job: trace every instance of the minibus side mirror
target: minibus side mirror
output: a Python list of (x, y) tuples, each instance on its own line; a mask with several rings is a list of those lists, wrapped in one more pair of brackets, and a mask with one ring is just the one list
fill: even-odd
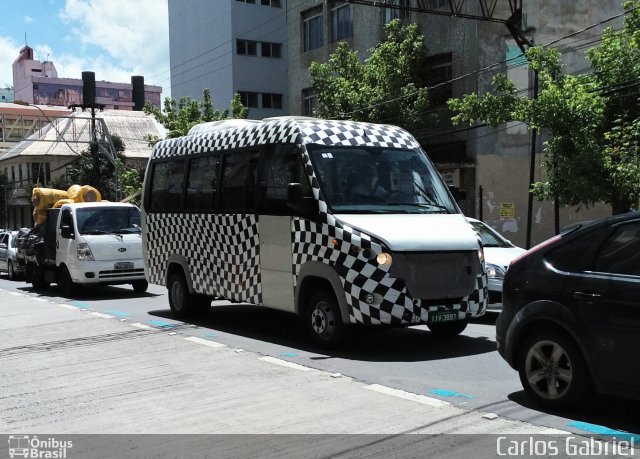
[(305, 196), (302, 184), (298, 183), (289, 183), (287, 189), (287, 206), (303, 216), (310, 216), (317, 212), (316, 202), (314, 198)]
[(61, 228), (61, 235), (63, 238), (72, 239), (74, 238), (73, 228), (69, 225), (62, 225)]

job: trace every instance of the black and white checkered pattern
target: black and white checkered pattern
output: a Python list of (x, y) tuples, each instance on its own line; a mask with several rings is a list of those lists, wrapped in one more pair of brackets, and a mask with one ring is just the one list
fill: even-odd
[[(307, 152), (303, 149), (302, 157), (321, 215), (319, 223), (296, 217), (292, 218), (292, 282), (295, 291), (301, 267), (310, 261), (326, 263), (335, 269), (342, 283), (352, 323), (406, 325), (428, 322), (430, 312), (446, 309), (458, 311), (460, 319), (483, 314), (486, 308), (488, 295), (486, 274), (482, 271), (477, 278), (477, 290), (457, 304), (433, 304), (422, 299), (411, 298), (403, 280), (391, 277), (388, 266), (379, 266), (374, 255), (389, 250), (380, 240), (342, 223), (329, 213)], [(147, 214), (150, 261), (150, 282), (163, 284), (168, 253), (178, 253), (188, 258), (194, 284), (199, 292), (221, 296), (231, 300), (261, 304), (259, 241), (256, 216), (250, 215), (199, 215)], [(287, 118), (256, 123), (243, 127), (167, 140), (158, 144), (153, 152), (152, 159), (253, 146), (268, 143), (287, 143), (333, 145), (361, 145), (400, 148), (419, 148), (417, 141), (407, 132), (397, 127), (344, 121), (300, 120)], [(370, 292), (374, 294), (374, 302), (370, 305), (365, 299)]]

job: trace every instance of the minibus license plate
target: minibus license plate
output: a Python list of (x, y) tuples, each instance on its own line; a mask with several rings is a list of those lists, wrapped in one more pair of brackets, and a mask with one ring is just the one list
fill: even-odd
[(114, 268), (116, 270), (127, 270), (132, 269), (134, 268), (134, 264), (131, 262), (117, 262), (119, 263), (115, 263)]
[(433, 312), (429, 314), (428, 322), (433, 323), (448, 322), (455, 321), (459, 320), (457, 312), (451, 312), (445, 311), (447, 312)]

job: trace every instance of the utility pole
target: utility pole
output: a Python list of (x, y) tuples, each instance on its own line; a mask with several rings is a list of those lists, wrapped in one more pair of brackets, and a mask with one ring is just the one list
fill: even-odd
[(114, 167), (114, 172), (116, 183), (115, 197), (118, 202), (120, 199), (120, 190), (116, 158), (118, 158), (109, 134), (105, 124), (103, 127), (103, 132), (99, 142), (97, 132), (95, 110), (99, 109), (100, 111), (104, 110), (105, 104), (96, 104), (96, 93), (95, 76), (94, 72), (86, 71), (82, 72), (83, 88), (83, 104), (72, 104), (67, 107), (75, 111), (76, 108), (81, 108), (83, 112), (87, 109), (91, 109), (91, 144), (96, 146), (100, 152), (104, 154)]
[[(499, 0), (446, 0), (449, 8), (434, 8), (434, 0), (409, 0), (402, 2), (395, 0), (343, 0), (347, 3), (385, 8), (389, 8), (420, 13), (504, 24), (524, 55), (528, 48), (534, 46), (533, 41), (526, 37), (526, 32), (523, 27), (523, 0), (501, 0), (508, 3), (510, 15), (506, 17), (496, 17), (496, 7)], [(526, 248), (530, 248), (531, 244), (532, 210), (533, 206), (533, 195), (531, 190), (535, 177), (537, 131), (534, 127), (531, 131), (531, 151), (528, 196)], [(538, 72), (533, 70), (533, 91), (532, 98), (536, 98), (538, 94)], [(468, 12), (470, 3), (476, 3), (479, 7), (480, 14)], [(555, 206), (556, 232), (558, 227), (558, 203), (556, 198)]]

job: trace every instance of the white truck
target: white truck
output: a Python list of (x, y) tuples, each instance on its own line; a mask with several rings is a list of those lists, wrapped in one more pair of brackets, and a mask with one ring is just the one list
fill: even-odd
[(47, 217), (44, 222), (34, 227), (29, 234), (18, 243), (18, 260), (24, 270), (27, 282), (32, 284), (35, 290), (47, 289), (51, 283), (56, 283), (64, 295), (71, 295), (79, 285), (104, 285), (131, 284), (137, 293), (145, 292), (148, 286), (144, 273), (140, 219), (140, 210), (133, 204), (104, 202), (90, 202), (88, 203), (67, 203), (58, 208), (47, 209)]

